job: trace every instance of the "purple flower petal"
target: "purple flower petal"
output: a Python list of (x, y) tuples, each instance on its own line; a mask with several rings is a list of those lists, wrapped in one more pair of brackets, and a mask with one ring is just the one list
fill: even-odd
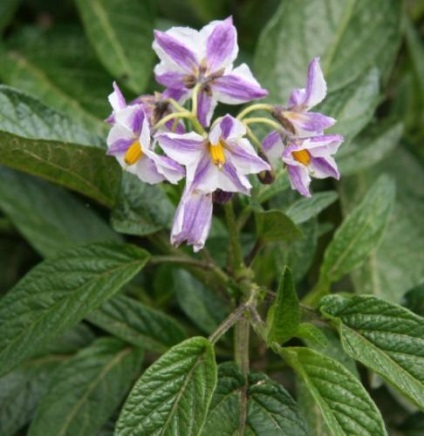
[(319, 103), (325, 98), (327, 91), (326, 81), (325, 80), (319, 62), (319, 58), (317, 57), (310, 62), (308, 69), (307, 83), (306, 87), (305, 98), (303, 104), (309, 109), (315, 106)]
[(240, 139), (229, 140), (228, 145), (230, 149), (231, 161), (233, 165), (237, 168), (238, 173), (245, 174), (255, 174), (264, 171), (272, 170), (269, 164), (257, 155), (256, 151), (247, 139), (242, 138)]
[(147, 157), (154, 162), (157, 172), (161, 174), (165, 179), (174, 184), (175, 184), (184, 177), (185, 171), (183, 167), (171, 159), (165, 156), (161, 156), (149, 150), (146, 150), (145, 153)]
[(316, 178), (323, 179), (323, 178), (332, 177), (336, 179), (340, 179), (340, 175), (336, 163), (332, 157), (329, 156), (325, 157), (313, 157), (309, 165), (310, 171), (312, 176)]
[(126, 152), (127, 149), (136, 139), (131, 131), (119, 124), (115, 123), (111, 129), (108, 135), (107, 140), (108, 150), (107, 154), (114, 155)]
[(142, 181), (149, 184), (156, 184), (161, 182), (165, 180), (164, 175), (159, 172), (156, 164), (153, 160), (146, 156), (142, 157), (135, 165), (128, 166), (126, 169), (127, 171), (137, 175), (138, 178)]
[(213, 27), (211, 32), (206, 39), (206, 58), (209, 71), (214, 72), (231, 64), (237, 56), (238, 51), (237, 40), (237, 33), (232, 21), (232, 17), (230, 17), (223, 21), (218, 21), (209, 25)]
[(205, 127), (209, 126), (214, 110), (217, 104), (216, 100), (210, 95), (205, 91), (201, 90), (198, 94), (198, 109), (197, 113), (200, 123)]
[(160, 146), (169, 157), (179, 163), (186, 166), (198, 161), (205, 149), (205, 139), (196, 133), (192, 132), (186, 134), (168, 133), (163, 133), (155, 136)]
[[(160, 64), (155, 67), (154, 74), (155, 72), (155, 80), (160, 84), (168, 88), (181, 89), (181, 90), (185, 88), (184, 80), (187, 75), (186, 73), (182, 72), (173, 71), (169, 71), (169, 69), (164, 68), (163, 64)], [(187, 92), (187, 89), (184, 90)]]
[(134, 105), (128, 106), (115, 115), (115, 122), (123, 126), (133, 133), (135, 136), (139, 136), (141, 132), (143, 125), (146, 121), (143, 105), (141, 104)]
[(268, 95), (268, 91), (264, 90), (253, 76), (249, 68), (246, 64), (242, 64), (230, 73), (215, 79), (212, 85), (214, 96), (218, 101), (229, 104), (238, 104), (247, 102), (253, 100), (262, 98)]
[(113, 86), (114, 90), (108, 97), (108, 99), (112, 107), (114, 112), (118, 112), (126, 107), (126, 102), (124, 97), (116, 82), (113, 82)]
[(184, 88), (178, 88), (180, 89), (174, 88), (167, 88), (162, 94), (164, 99), (171, 98), (180, 103), (182, 103), (186, 101), (191, 91)]
[(282, 139), (280, 134), (276, 131), (273, 131), (267, 135), (264, 139), (262, 143), (263, 150), (267, 158), (273, 163), (281, 159), (283, 153), (284, 147)]
[[(173, 63), (178, 66), (184, 71), (189, 72), (198, 65), (196, 54), (187, 46), (186, 42), (175, 36), (170, 31), (166, 32), (156, 31), (154, 33), (155, 39), (153, 44), (153, 48), (161, 60), (165, 63)], [(178, 29), (174, 28), (174, 34), (178, 36)]]
[(298, 136), (302, 137), (306, 137), (310, 136), (314, 134), (322, 135), (323, 131), (327, 128), (331, 127), (335, 124), (336, 120), (320, 113), (310, 112), (306, 112), (284, 111), (283, 116), (289, 120), (294, 127)]
[(240, 121), (230, 115), (226, 115), (217, 123), (213, 127), (210, 132), (209, 137), (211, 143), (216, 144), (222, 139), (226, 140), (229, 138), (237, 138), (241, 137), (246, 134), (246, 128), (244, 124)]
[(231, 161), (227, 160), (227, 162), (223, 165), (222, 169), (218, 175), (218, 188), (224, 191), (229, 192), (238, 192), (242, 193), (246, 195), (250, 195), (251, 184), (250, 183), (245, 175), (239, 173), (236, 168)]
[(297, 166), (291, 166), (287, 165), (287, 170), (291, 187), (296, 190), (302, 195), (307, 197), (311, 197), (309, 189), (309, 185), (311, 180), (306, 167), (302, 166), (303, 165)]
[(342, 143), (344, 139), (344, 137), (340, 135), (323, 135), (309, 138), (307, 147), (313, 157), (323, 157), (335, 154)]
[(188, 245), (192, 245), (195, 252), (203, 248), (211, 227), (213, 207), (212, 198), (212, 194), (204, 194), (196, 191), (186, 189), (178, 206), (174, 219), (171, 235), (171, 243), (177, 246), (186, 240)]

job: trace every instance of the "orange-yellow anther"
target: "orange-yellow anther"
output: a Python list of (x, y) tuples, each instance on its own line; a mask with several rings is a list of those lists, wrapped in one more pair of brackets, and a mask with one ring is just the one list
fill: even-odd
[(124, 157), (124, 160), (127, 165), (131, 165), (135, 164), (138, 160), (142, 158), (144, 154), (141, 147), (140, 142), (136, 139), (130, 146), (127, 150)]
[(306, 166), (309, 165), (311, 159), (311, 155), (310, 154), (306, 149), (301, 149), (303, 150), (293, 151), (292, 154), (295, 160), (302, 164)]
[(222, 166), (226, 161), (225, 155), (224, 152), (224, 148), (221, 142), (221, 141), (214, 145), (212, 144), (209, 145), (209, 150), (213, 163), (219, 167), (223, 167)]

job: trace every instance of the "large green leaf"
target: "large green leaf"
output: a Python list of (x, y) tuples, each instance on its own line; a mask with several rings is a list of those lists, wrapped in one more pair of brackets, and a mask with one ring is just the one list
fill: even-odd
[(297, 0), (296, 2), (282, 1), (280, 7), (261, 36), (256, 53), (255, 65), (262, 83), (270, 90), (272, 97), (286, 101), (292, 88), (305, 86), (306, 67), (312, 58), (320, 55), (324, 72), (331, 90), (339, 88), (356, 79), (374, 65), (388, 77), (389, 70), (400, 42), (401, 32), (401, 0), (375, 0), (371, 2), (367, 0)]
[(101, 338), (66, 362), (57, 369), (51, 381), (47, 392), (38, 408), (28, 433), (32, 436), (40, 435), (45, 436), (71, 435), (90, 436), (96, 433), (107, 420), (120, 403), (128, 390), (139, 369), (141, 361), (141, 352), (127, 346), (122, 342), (113, 338)]
[(219, 366), (218, 379), (218, 384), (213, 397), (202, 433), (203, 436), (214, 435), (226, 436), (235, 435), (294, 435), (298, 436), (307, 435), (305, 424), (299, 412), (295, 402), (283, 387), (262, 373), (252, 373), (248, 375), (247, 384), (239, 369), (233, 363), (226, 363)]
[(46, 392), (52, 375), (59, 364), (67, 358), (67, 356), (47, 356), (27, 362), (21, 367), (1, 378), (0, 379), (0, 434), (3, 436), (14, 436), (18, 430), (31, 420), (38, 405), (42, 397)]
[(301, 238), (303, 235), (301, 231), (289, 216), (280, 211), (281, 210), (273, 210), (261, 211), (259, 210), (255, 212), (255, 219), (258, 237), (267, 242), (276, 241), (292, 241)]
[(295, 335), (298, 329), (300, 322), (300, 308), (298, 299), (294, 285), (291, 271), (286, 267), (285, 267), (281, 276), (280, 282), (278, 287), (276, 299), (272, 306), (271, 306), (267, 315), (267, 342), (271, 344), (272, 342), (283, 343)]
[(92, 242), (119, 241), (120, 237), (91, 209), (80, 202), (66, 190), (56, 187), (34, 177), (16, 172), (10, 169), (0, 166), (0, 208), (9, 218), (12, 223), (32, 246), (42, 255), (46, 257), (51, 257), (61, 250), (73, 245)]
[(72, 143), (102, 148), (104, 143), (101, 137), (94, 134), (89, 130), (84, 128), (59, 112), (45, 105), (37, 99), (11, 87), (0, 85), (0, 130), (14, 135), (29, 139), (40, 139), (54, 141), (61, 141), (67, 143)]
[(114, 202), (118, 187), (121, 170), (113, 158), (106, 156), (104, 148), (101, 147), (99, 138), (84, 131), (60, 114), (45, 106), (37, 100), (13, 89), (0, 86), (0, 163), (25, 172), (33, 174), (82, 193), (100, 202), (111, 206)]
[(369, 257), (362, 267), (352, 273), (355, 289), (361, 293), (370, 293), (396, 303), (400, 302), (402, 297), (405, 292), (424, 282), (424, 228), (421, 223), (424, 215), (424, 175), (423, 168), (416, 158), (402, 148), (398, 149), (374, 168), (344, 180), (341, 184), (341, 193), (342, 205), (345, 213), (349, 213), (352, 208), (364, 195), (369, 186), (373, 183), (381, 172), (386, 173), (395, 179), (397, 192), (395, 206), (388, 227), (378, 248), (371, 253)]
[(93, 0), (88, 2), (83, 0), (77, 0), (76, 4), (79, 10), (88, 37), (103, 64), (117, 78), (123, 81), (135, 92), (140, 93), (144, 90), (150, 77), (154, 55), (152, 48), (154, 16), (153, 2), (149, 0), (140, 1), (136, 0), (126, 0), (124, 7), (121, 0)]
[(320, 309), (324, 316), (333, 321), (339, 332), (344, 350), (352, 357), (370, 368), (382, 376), (422, 409), (424, 409), (424, 349), (423, 345), (424, 331), (424, 319), (399, 306), (371, 296), (346, 296), (334, 295), (328, 296), (321, 300)]
[(134, 175), (128, 173), (124, 173), (122, 179), (121, 186), (116, 205), (112, 212), (111, 218), (111, 222), (114, 228), (121, 233), (136, 235), (144, 235), (153, 233), (164, 228), (169, 228), (175, 211), (175, 208), (160, 186), (143, 183)]
[(391, 120), (379, 124), (368, 131), (368, 129), (351, 143), (348, 148), (342, 148), (337, 157), (338, 166), (342, 177), (360, 172), (376, 164), (388, 155), (398, 144), (403, 132), (403, 127), (401, 123)]
[(342, 436), (348, 434), (376, 436), (386, 434), (382, 418), (377, 408), (360, 382), (351, 372), (338, 362), (310, 349), (293, 347), (294, 348), (280, 348), (279, 352), (295, 371), (313, 397), (321, 412), (327, 425), (333, 435)]
[(135, 385), (126, 402), (119, 418), (116, 428), (116, 436), (135, 435), (198, 435), (203, 425), (216, 383), (216, 367), (213, 349), (210, 343), (202, 337), (193, 337), (172, 348), (147, 369)]
[(174, 320), (161, 312), (154, 310), (131, 298), (122, 295), (118, 295), (104, 303), (99, 309), (88, 315), (87, 319), (99, 327), (130, 343), (143, 348), (161, 352), (185, 339), (186, 335), (183, 328)]
[(0, 318), (3, 322), (0, 326), (0, 374), (5, 373), (52, 339), (77, 322), (113, 295), (141, 269), (149, 258), (145, 251), (133, 246), (120, 244), (92, 244), (86, 246), (64, 250), (54, 259), (45, 261), (32, 270), (11, 290), (0, 301)]
[(213, 332), (224, 319), (228, 313), (228, 308), (223, 301), (207, 288), (204, 284), (197, 280), (188, 272), (179, 269), (172, 271), (172, 275), (173, 281), (172, 286), (176, 295), (179, 304), (181, 308), (187, 316), (194, 324), (204, 332), (209, 334)]
[(361, 264), (373, 249), (375, 249), (383, 235), (389, 219), (394, 202), (395, 187), (393, 181), (385, 176), (381, 176), (356, 208), (344, 221), (335, 233), (333, 238), (326, 250), (320, 273), (320, 282), (325, 283), (337, 280)]
[(110, 106), (107, 100), (107, 96), (112, 90), (112, 77), (107, 74), (97, 60), (81, 28), (69, 26), (53, 26), (48, 29), (42, 26), (23, 28), (12, 35), (2, 47), (0, 44), (0, 78), (7, 84), (20, 89), (40, 99), (46, 104), (67, 115), (73, 120), (96, 133), (103, 134), (108, 129), (102, 121), (110, 112)]

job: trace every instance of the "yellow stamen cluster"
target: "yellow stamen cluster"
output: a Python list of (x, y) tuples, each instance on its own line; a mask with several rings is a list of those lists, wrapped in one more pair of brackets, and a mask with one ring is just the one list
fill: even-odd
[(124, 157), (124, 160), (127, 165), (132, 165), (142, 158), (144, 154), (139, 141), (135, 140), (130, 146), (127, 150)]
[(226, 161), (225, 155), (224, 152), (224, 147), (221, 141), (216, 144), (209, 144), (209, 151), (211, 156), (212, 162), (220, 168), (222, 167), (222, 166)]
[(309, 152), (305, 149), (300, 149), (302, 150), (294, 151), (293, 150), (292, 155), (295, 160), (302, 164), (306, 166), (309, 165), (311, 158), (311, 156)]

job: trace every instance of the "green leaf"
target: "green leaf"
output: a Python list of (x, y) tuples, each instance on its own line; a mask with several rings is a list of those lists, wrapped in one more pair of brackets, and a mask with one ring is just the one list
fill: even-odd
[(67, 115), (73, 120), (93, 132), (103, 135), (107, 131), (107, 127), (102, 121), (111, 111), (107, 98), (112, 89), (112, 77), (107, 74), (97, 60), (80, 26), (71, 26), (55, 25), (48, 28), (44, 26), (23, 27), (18, 31), (13, 33), (4, 46), (0, 46), (0, 76), (3, 82), (20, 89), (38, 98), (46, 104)]
[(281, 276), (277, 292), (276, 300), (269, 309), (266, 322), (267, 326), (267, 341), (269, 345), (274, 342), (281, 343), (285, 342), (296, 334), (300, 321), (300, 308), (290, 269), (285, 267)]
[[(219, 366), (218, 382), (201, 436), (216, 435), (226, 436), (231, 435), (294, 435), (298, 436), (307, 435), (305, 424), (299, 412), (295, 402), (284, 388), (264, 374), (260, 373), (252, 373), (248, 375), (247, 384), (239, 369), (233, 363), (224, 363)], [(243, 410), (247, 412), (243, 418)]]
[(386, 231), (380, 244), (371, 254), (363, 266), (351, 274), (357, 292), (368, 293), (399, 304), (405, 292), (424, 282), (424, 228), (421, 223), (424, 212), (424, 175), (423, 166), (417, 161), (416, 157), (400, 147), (392, 154), (375, 167), (354, 177), (343, 179), (341, 185), (341, 196), (344, 213), (348, 213), (363, 197), (368, 188), (375, 180), (381, 172), (386, 173), (396, 181), (396, 200), (392, 215)]
[(152, 0), (146, 0), (142, 2), (136, 0), (126, 0), (124, 8), (120, 0), (93, 0), (89, 2), (82, 0), (77, 0), (76, 4), (79, 10), (87, 35), (99, 58), (112, 75), (125, 82), (134, 92), (141, 93), (145, 88), (151, 75), (154, 56), (151, 46), (153, 38), (154, 10)]
[(131, 348), (115, 338), (101, 338), (66, 362), (57, 369), (49, 385), (49, 389), (40, 404), (29, 430), (28, 435), (35, 436), (39, 435), (44, 436), (70, 435), (91, 436), (97, 432), (119, 405), (130, 386), (139, 369), (142, 357), (140, 351)]
[(410, 58), (411, 58), (414, 74), (416, 78), (419, 89), (421, 100), (422, 108), (424, 105), (424, 51), (421, 40), (420, 35), (414, 27), (413, 23), (407, 18), (405, 18), (405, 31), (407, 47)]
[(45, 105), (38, 100), (16, 89), (4, 85), (0, 85), (0, 130), (14, 135), (29, 139), (40, 139), (52, 141), (60, 141), (102, 148), (104, 143), (100, 137), (81, 127), (81, 126), (59, 112)]
[(331, 282), (339, 279), (361, 264), (373, 249), (375, 249), (383, 235), (389, 219), (394, 204), (395, 186), (392, 180), (386, 176), (381, 176), (369, 191), (358, 206), (349, 215), (335, 233), (332, 240), (326, 249), (323, 262), (320, 273), (320, 281), (324, 282)]
[(154, 310), (131, 298), (122, 295), (118, 295), (104, 303), (99, 309), (89, 314), (87, 318), (90, 322), (127, 342), (148, 350), (153, 350), (158, 352), (162, 352), (185, 339), (186, 335), (183, 328), (174, 320), (161, 312)]
[(401, 1), (376, 0), (371, 3), (367, 0), (298, 0), (294, 2), (281, 2), (281, 6), (261, 35), (256, 52), (255, 65), (261, 82), (270, 91), (271, 97), (286, 101), (292, 88), (305, 86), (307, 65), (315, 56), (321, 56), (321, 62), (330, 90), (338, 89), (357, 79), (373, 65), (383, 72), (386, 80), (401, 39)]
[(329, 94), (323, 103), (318, 106), (317, 110), (336, 119), (337, 121), (336, 125), (327, 131), (331, 132), (344, 135), (346, 143), (360, 132), (372, 119), (377, 106), (380, 102), (379, 71), (376, 69), (372, 69), (357, 80), (339, 90)]
[(290, 241), (301, 238), (303, 235), (301, 231), (287, 215), (278, 210), (270, 210), (266, 211), (255, 211), (255, 217), (257, 233), (257, 236), (266, 242), (286, 240), (284, 241)]
[(31, 420), (40, 401), (47, 390), (51, 377), (59, 364), (67, 358), (63, 356), (45, 356), (39, 359), (35, 359), (26, 363), (14, 371), (0, 378), (0, 434), (3, 436), (13, 436), (27, 423)]
[(367, 131), (361, 135), (347, 148), (342, 148), (342, 153), (338, 155), (337, 160), (340, 173), (345, 176), (357, 173), (374, 165), (380, 161), (396, 147), (402, 137), (403, 131), (403, 127), (402, 123), (390, 121), (384, 123), (380, 123), (377, 128), (369, 132)]
[(329, 191), (325, 192), (319, 192), (314, 194), (312, 198), (303, 198), (293, 203), (286, 211), (287, 216), (292, 219), (294, 223), (298, 225), (307, 221), (313, 217), (317, 215), (326, 208), (337, 200), (338, 194), (334, 191)]
[(99, 139), (80, 129), (66, 118), (34, 99), (10, 88), (0, 86), (0, 163), (25, 172), (42, 177), (53, 182), (77, 191), (94, 199), (99, 202), (111, 206), (114, 202), (121, 172), (118, 164), (110, 156), (106, 156), (105, 150), (99, 145)]
[(0, 2), (0, 31), (2, 31), (9, 23), (13, 17), (14, 14), (19, 4), (20, 0), (2, 0), (2, 2)]
[(325, 421), (334, 436), (343, 436), (347, 434), (367, 435), (371, 436), (386, 435), (384, 424), (379, 411), (358, 379), (340, 363), (308, 348), (289, 347), (291, 348), (279, 348), (279, 353), (293, 369), (312, 395), (322, 414)]
[(222, 300), (213, 293), (199, 281), (192, 277), (190, 273), (180, 269), (172, 271), (173, 283), (173, 287), (179, 304), (181, 308), (187, 316), (199, 329), (208, 334), (213, 332), (228, 314), (228, 308)]
[(32, 270), (11, 290), (0, 301), (0, 318), (3, 322), (0, 326), (0, 374), (5, 373), (72, 325), (76, 324), (85, 316), (113, 295), (143, 267), (149, 258), (147, 252), (133, 246), (120, 244), (92, 244), (87, 246), (74, 248), (62, 251), (55, 259), (44, 261)]
[(16, 172), (0, 166), (0, 208), (9, 218), (13, 224), (31, 245), (44, 257), (51, 257), (60, 251), (74, 245), (92, 242), (120, 241), (120, 237), (92, 210), (80, 202), (66, 190), (49, 184), (34, 177)]
[(149, 367), (137, 382), (131, 392), (124, 406), (117, 423), (115, 435), (120, 436), (139, 434), (153, 435), (154, 434), (182, 436), (198, 434), (203, 425), (216, 383), (216, 367), (213, 349), (210, 343), (202, 337), (193, 337), (172, 348)]
[(424, 410), (424, 350), (423, 346), (424, 326), (424, 319), (399, 306), (371, 296), (349, 296), (332, 295), (322, 299), (320, 303), (320, 310), (324, 316), (334, 322), (339, 332), (344, 350), (352, 357), (382, 376), (397, 388), (420, 408)]
[(111, 218), (111, 222), (115, 230), (122, 233), (141, 236), (150, 234), (165, 228), (170, 228), (173, 216), (175, 212), (175, 208), (160, 186), (143, 183), (135, 176), (128, 173), (124, 173), (122, 178), (121, 187), (116, 204), (112, 212)]

